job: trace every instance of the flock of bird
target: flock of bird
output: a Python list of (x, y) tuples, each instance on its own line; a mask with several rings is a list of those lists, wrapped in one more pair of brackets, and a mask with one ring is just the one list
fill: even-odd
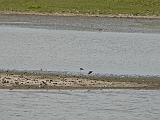
[[(79, 68), (80, 71), (85, 70), (83, 68)], [(90, 74), (94, 71), (89, 71), (88, 74)]]

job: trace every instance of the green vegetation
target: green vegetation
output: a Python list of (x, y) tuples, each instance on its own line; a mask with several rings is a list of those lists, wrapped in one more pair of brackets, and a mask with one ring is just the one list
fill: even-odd
[(133, 15), (137, 16), (140, 15), (144, 16), (149, 15), (154, 15), (159, 16), (160, 14), (160, 0), (0, 0), (0, 11), (4, 11), (21, 12), (29, 12), (48, 13), (65, 13), (82, 14), (101, 15), (115, 15), (122, 14)]

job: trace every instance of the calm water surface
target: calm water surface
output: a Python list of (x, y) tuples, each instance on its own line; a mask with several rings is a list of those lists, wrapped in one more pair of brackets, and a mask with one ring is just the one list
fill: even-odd
[(95, 73), (99, 73), (106, 74), (106, 73), (113, 74), (128, 74), (151, 75), (160, 75), (160, 34), (146, 33), (130, 33), (108, 32), (79, 31), (73, 30), (50, 30), (46, 29), (24, 28), (14, 27), (0, 26), (0, 69), (5, 69), (28, 70), (38, 70), (42, 69), (48, 71), (60, 71), (79, 72), (78, 68), (83, 66), (84, 70), (84, 74), (91, 70)]
[[(89, 70), (94, 70), (94, 73), (107, 74), (127, 74), (150, 75), (160, 75), (160, 28), (159, 20), (139, 19), (119, 19), (101, 18), (61, 17), (25, 16), (5, 16), (1, 15), (0, 24), (0, 69), (31, 70), (38, 70), (42, 69), (48, 71), (58, 71), (79, 72), (78, 68), (82, 67), (86, 70), (82, 71), (85, 75)], [(110, 89), (102, 90), (54, 90), (4, 90), (0, 89), (0, 120), (36, 120), (34, 119), (43, 120), (83, 120), (104, 120), (108, 119), (113, 120), (159, 120), (160, 116), (160, 90), (138, 90), (118, 89), (114, 90)], [(102, 31), (98, 31), (97, 28), (102, 28)]]
[(0, 90), (0, 116), (1, 120), (29, 120), (27, 119), (36, 120), (34, 119), (42, 120), (46, 119), (47, 120), (83, 120), (81, 119), (90, 120), (104, 120), (109, 119), (122, 120), (159, 120), (160, 116), (160, 90), (130, 90), (126, 89), (124, 90), (120, 89), (114, 90), (107, 89), (105, 90), (71, 90), (73, 91), (67, 90), (36, 90)]

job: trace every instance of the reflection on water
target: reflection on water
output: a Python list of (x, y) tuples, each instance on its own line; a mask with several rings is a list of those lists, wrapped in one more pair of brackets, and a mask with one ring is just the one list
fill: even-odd
[(22, 28), (10, 27), (0, 26), (0, 69), (6, 69), (29, 70), (39, 70), (41, 69), (49, 71), (60, 71), (79, 72), (78, 68), (81, 67), (85, 68), (84, 73), (86, 73), (90, 70), (94, 70), (94, 73), (98, 73), (121, 74), (129, 74), (152, 75), (159, 75), (160, 71), (160, 34), (156, 34), (148, 33), (150, 34), (140, 33), (127, 33), (105, 32), (89, 32), (85, 31), (63, 30), (52, 30), (40, 29)]
[(135, 120), (143, 120), (141, 119), (150, 120), (158, 120), (160, 117), (159, 111), (160, 111), (160, 90), (130, 90), (126, 89), (122, 90), (121, 89), (113, 90), (107, 90), (71, 90), (73, 91), (67, 90), (48, 90), (50, 91), (44, 90), (0, 90), (1, 97), (0, 98), (0, 112), (1, 120), (23, 120), (34, 119), (43, 120), (45, 119), (50, 120), (54, 119), (57, 120), (64, 120), (68, 119), (79, 120), (85, 119), (86, 120), (105, 120), (107, 119), (126, 120), (130, 119)]

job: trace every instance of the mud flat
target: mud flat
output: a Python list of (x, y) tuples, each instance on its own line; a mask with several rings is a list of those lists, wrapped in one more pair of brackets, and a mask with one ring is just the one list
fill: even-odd
[(0, 76), (1, 74), (0, 83), (0, 89), (11, 89), (9, 90), (16, 89), (160, 89), (160, 79), (159, 77), (151, 76), (145, 76), (147, 77), (139, 76), (115, 76), (109, 75), (111, 76), (100, 76), (92, 75), (94, 76), (88, 75), (87, 76), (83, 75), (79, 76), (71, 75), (50, 74), (25, 72), (7, 71), (1, 71)]

